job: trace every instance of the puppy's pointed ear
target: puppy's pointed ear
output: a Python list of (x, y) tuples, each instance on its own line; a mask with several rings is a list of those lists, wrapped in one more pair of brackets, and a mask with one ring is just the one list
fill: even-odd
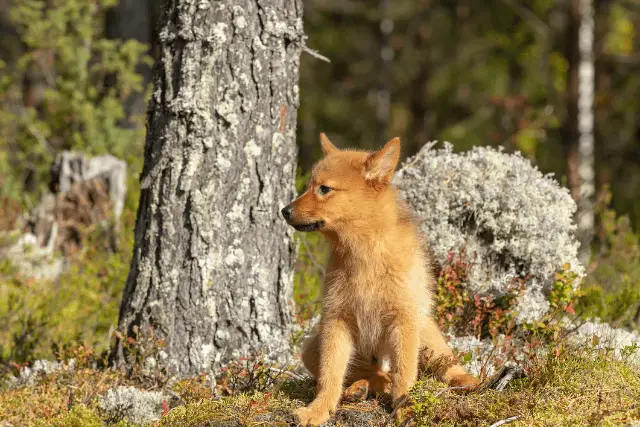
[(321, 147), (324, 154), (325, 155), (327, 155), (333, 152), (335, 152), (339, 151), (339, 149), (333, 145), (333, 144), (326, 135), (325, 133), (321, 133), (320, 136)]
[(391, 182), (400, 154), (400, 139), (396, 137), (386, 143), (383, 148), (370, 154), (365, 161), (364, 170), (365, 179), (378, 183), (385, 184)]

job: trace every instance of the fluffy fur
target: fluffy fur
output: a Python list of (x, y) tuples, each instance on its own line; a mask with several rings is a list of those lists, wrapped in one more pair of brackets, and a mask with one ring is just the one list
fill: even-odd
[(399, 198), (391, 181), (400, 153), (400, 140), (396, 137), (377, 152), (338, 150), (323, 133), (320, 140), (325, 157), (314, 166), (307, 190), (282, 211), (289, 224), (300, 231), (320, 231), (331, 242), (331, 255), (325, 281), (321, 319), (303, 344), (302, 357), (304, 364), (317, 381), (317, 396), (311, 404), (298, 410), (297, 414), (302, 425), (317, 425), (327, 421), (339, 402), (344, 384), (365, 380), (369, 393), (391, 391), (394, 407), (402, 403), (417, 378), (419, 367), (429, 364), (440, 378), (454, 386), (474, 386), (479, 382), (458, 364), (433, 318), (433, 302), (432, 291), (436, 283), (434, 261), (419, 232), (405, 203)]

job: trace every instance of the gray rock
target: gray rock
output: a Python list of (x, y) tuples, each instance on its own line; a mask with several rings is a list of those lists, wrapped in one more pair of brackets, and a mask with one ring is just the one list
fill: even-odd
[(563, 188), (552, 178), (544, 175), (519, 154), (509, 155), (493, 148), (477, 147), (465, 153), (453, 153), (451, 145), (446, 142), (444, 149), (434, 150), (433, 143), (427, 145), (415, 156), (407, 160), (394, 178), (394, 182), (419, 219), (438, 261), (443, 264), (451, 250), (457, 254), (464, 248), (467, 260), (472, 266), (466, 286), (473, 295), (500, 297), (505, 294), (513, 278), (530, 275), (526, 288), (517, 305), (519, 323), (540, 319), (549, 308), (547, 296), (554, 283), (554, 275), (566, 262), (579, 277), (584, 277), (584, 269), (577, 258), (578, 243), (574, 235), (575, 226), (573, 219), (576, 206), (567, 189)]

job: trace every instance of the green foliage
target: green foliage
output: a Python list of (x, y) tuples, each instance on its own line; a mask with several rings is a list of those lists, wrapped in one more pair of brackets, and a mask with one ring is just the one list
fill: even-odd
[(636, 317), (640, 308), (640, 237), (633, 232), (628, 216), (617, 217), (615, 210), (605, 209), (601, 216), (601, 241), (603, 253), (596, 256), (596, 268), (587, 278), (583, 291), (583, 295), (578, 302), (577, 309), (586, 317), (595, 317), (610, 323), (614, 326), (624, 326), (633, 325), (639, 328)]
[(560, 335), (563, 330), (560, 320), (567, 315), (574, 316), (575, 312), (574, 306), (582, 294), (581, 286), (576, 283), (577, 275), (570, 268), (570, 264), (565, 264), (562, 270), (556, 273), (553, 287), (549, 295), (550, 310), (540, 320), (530, 323), (524, 325), (524, 329), (530, 333), (534, 339), (540, 338), (549, 342), (555, 340)]
[(503, 297), (495, 299), (491, 296), (483, 298), (477, 295), (470, 295), (465, 286), (468, 271), (471, 265), (464, 261), (464, 256), (450, 253), (447, 261), (442, 268), (435, 294), (435, 303), (436, 317), (442, 330), (452, 329), (458, 336), (472, 335), (480, 339), (490, 336), (494, 341), (499, 334), (509, 335), (514, 327), (514, 320), (516, 313), (514, 309), (516, 301), (526, 281), (519, 279), (514, 280), (509, 286), (509, 290)]
[(31, 279), (20, 275), (7, 260), (0, 263), (0, 293), (3, 297), (0, 301), (0, 324), (8, 325), (0, 331), (0, 365), (12, 361), (20, 363), (29, 362), (37, 358), (49, 358), (53, 353), (63, 351), (79, 342), (86, 342), (99, 351), (105, 350), (109, 343), (109, 335), (117, 320), (119, 305), (130, 262), (133, 243), (133, 229), (134, 213), (127, 209), (123, 215), (123, 226), (120, 238), (123, 245), (118, 253), (111, 253), (104, 247), (106, 229), (87, 232), (84, 237), (83, 250), (72, 258), (70, 268), (55, 282)]
[(307, 233), (297, 232), (294, 236), (294, 241), (298, 248), (298, 257), (296, 261), (294, 277), (294, 300), (297, 306), (298, 320), (301, 323), (320, 313), (321, 305), (322, 289), (324, 277), (324, 270), (328, 259), (329, 249), (327, 243), (319, 233)]
[(89, 409), (84, 406), (74, 406), (71, 410), (60, 415), (60, 416), (49, 421), (41, 420), (36, 421), (35, 426), (40, 427), (100, 427), (104, 426), (104, 422), (96, 411)]
[[(0, 80), (0, 162), (0, 176), (4, 181), (4, 191), (20, 201), (24, 198), (23, 190), (41, 190), (45, 182), (49, 165), (56, 152), (63, 149), (81, 150), (89, 154), (110, 153), (126, 160), (134, 170), (141, 170), (142, 128), (127, 128), (119, 126), (125, 118), (122, 102), (131, 93), (144, 91), (142, 77), (134, 71), (137, 64), (151, 60), (143, 54), (147, 48), (138, 42), (109, 40), (103, 37), (103, 23), (105, 9), (116, 4), (114, 0), (85, 1), (79, 0), (58, 0), (51, 2), (32, 0), (16, 0), (11, 9), (11, 18), (21, 36), (26, 51), (11, 68), (0, 65), (3, 74)], [(28, 195), (37, 196), (37, 191)]]
[[(304, 53), (301, 62), (298, 143), (300, 147), (300, 165), (306, 172), (320, 155), (318, 132), (327, 132), (339, 146), (366, 149), (378, 148), (388, 137), (400, 136), (403, 141), (403, 156), (411, 156), (429, 140), (452, 141), (457, 151), (480, 145), (501, 145), (509, 151), (519, 150), (538, 165), (543, 172), (554, 172), (561, 182), (567, 175), (568, 74), (570, 65), (571, 39), (567, 34), (568, 8), (566, 3), (548, 0), (483, 2), (459, 2), (396, 0), (387, 8), (361, 0), (330, 2), (310, 0), (305, 12), (305, 32), (309, 35), (308, 45), (330, 58), (330, 65)], [(640, 83), (638, 31), (640, 27), (640, 10), (627, 1), (614, 0), (609, 2), (595, 2), (595, 58), (598, 68), (595, 98), (596, 148), (598, 177), (612, 184), (616, 211), (629, 214), (636, 231), (640, 224), (640, 166), (638, 162), (640, 97), (636, 96)], [(391, 52), (382, 55), (384, 38), (380, 33), (381, 23), (388, 19), (393, 25), (388, 42)], [(384, 90), (390, 91), (391, 104), (389, 109), (384, 108)], [(387, 65), (383, 59), (392, 53), (391, 62)]]
[(576, 283), (577, 275), (571, 270), (569, 265), (565, 264), (562, 271), (556, 273), (554, 284), (549, 296), (550, 305), (552, 309), (566, 311), (570, 314), (574, 314), (572, 306), (576, 297), (576, 290), (578, 287)]
[(615, 55), (624, 56), (632, 53), (635, 34), (634, 24), (630, 16), (630, 11), (626, 9), (625, 5), (619, 4), (612, 4), (609, 19), (610, 32), (606, 37), (604, 41), (604, 47), (606, 52)]

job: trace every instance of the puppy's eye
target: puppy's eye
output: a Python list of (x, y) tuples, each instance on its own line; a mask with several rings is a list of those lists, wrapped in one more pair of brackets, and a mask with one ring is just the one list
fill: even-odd
[(319, 194), (324, 196), (325, 195), (332, 191), (332, 188), (329, 187), (324, 185), (320, 185), (322, 186), (319, 186), (318, 191)]

